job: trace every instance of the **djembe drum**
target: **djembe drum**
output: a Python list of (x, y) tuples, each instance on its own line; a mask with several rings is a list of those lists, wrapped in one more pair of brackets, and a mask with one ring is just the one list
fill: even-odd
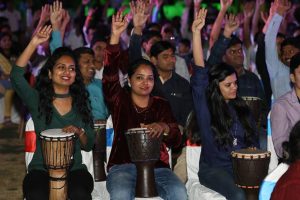
[(72, 164), (72, 160), (74, 152), (74, 147), (75, 137), (74, 133), (65, 133), (60, 129), (50, 129), (43, 131), (40, 135), (42, 151), (43, 156), (45, 165), (49, 172), (50, 182), (50, 193), (49, 200), (67, 200), (67, 180), (66, 182), (68, 170), (71, 164)]
[(259, 127), (260, 127), (261, 122), (262, 118), (262, 114), (263, 100), (258, 97), (244, 96), (241, 98), (245, 101), (249, 108), (256, 122), (258, 128)]
[(232, 157), (233, 169), (235, 182), (237, 186), (244, 189), (247, 199), (250, 200), (258, 199), (259, 188), (263, 180), (268, 173), (268, 169), (270, 158), (271, 153), (268, 151), (263, 151), (263, 150), (248, 148), (250, 149), (243, 149), (231, 152)]
[(159, 160), (160, 156), (160, 147), (162, 139), (160, 138), (154, 138), (149, 135), (149, 130), (145, 128), (134, 128), (128, 130), (125, 135), (126, 135), (129, 151), (132, 162), (136, 165), (137, 173), (136, 185), (135, 192), (135, 196), (138, 197), (145, 198), (150, 197), (154, 197), (158, 196), (155, 183), (154, 169), (155, 163)]
[(94, 129), (96, 134), (95, 139), (95, 143), (93, 149), (93, 158), (94, 174), (94, 178), (95, 182), (104, 181), (106, 180), (106, 176), (105, 167), (104, 163), (106, 162), (106, 121), (104, 120), (96, 120), (94, 124)]

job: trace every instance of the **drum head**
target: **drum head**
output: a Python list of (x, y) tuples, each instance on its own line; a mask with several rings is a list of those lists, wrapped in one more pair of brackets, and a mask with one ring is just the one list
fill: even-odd
[(259, 149), (248, 148), (246, 149), (242, 149), (234, 151), (231, 153), (233, 157), (242, 158), (246, 158), (244, 159), (250, 158), (248, 159), (253, 158), (259, 158), (270, 157), (270, 152), (268, 151), (263, 150)]
[(136, 133), (143, 132), (147, 133), (151, 131), (150, 130), (146, 128), (131, 128), (133, 129), (128, 129), (126, 133), (127, 134), (131, 134)]
[(74, 135), (74, 133), (67, 133), (62, 131), (62, 129), (48, 129), (43, 131), (39, 134), (42, 136), (49, 137), (58, 138), (62, 138), (69, 137)]

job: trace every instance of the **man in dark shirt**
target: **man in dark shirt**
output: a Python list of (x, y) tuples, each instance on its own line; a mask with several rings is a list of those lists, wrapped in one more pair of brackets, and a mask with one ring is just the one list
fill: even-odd
[[(151, 54), (150, 58), (152, 62), (156, 67), (159, 75), (159, 77), (155, 82), (155, 86), (153, 94), (159, 96), (166, 98), (170, 103), (172, 112), (182, 132), (185, 125), (188, 114), (192, 111), (193, 107), (193, 103), (192, 98), (191, 89), (188, 81), (176, 73), (174, 69), (176, 60), (175, 53), (175, 49), (171, 43), (167, 41), (159, 41), (153, 45), (150, 52)], [(182, 142), (182, 146), (176, 149), (172, 149), (172, 156), (174, 169), (174, 173), (184, 182), (185, 182), (187, 178), (185, 156), (185, 150), (184, 146), (186, 141), (183, 136)]]
[(156, 67), (160, 78), (156, 80), (155, 85), (156, 89), (154, 95), (162, 96), (168, 100), (171, 105), (172, 110), (173, 114), (177, 121), (179, 125), (184, 126), (188, 115), (191, 111), (193, 107), (192, 97), (191, 93), (191, 89), (189, 84), (187, 80), (180, 76), (174, 71), (176, 59), (175, 54), (175, 49), (172, 44), (166, 41), (160, 41), (155, 43), (152, 47), (150, 52), (151, 54), (150, 58), (152, 62)]

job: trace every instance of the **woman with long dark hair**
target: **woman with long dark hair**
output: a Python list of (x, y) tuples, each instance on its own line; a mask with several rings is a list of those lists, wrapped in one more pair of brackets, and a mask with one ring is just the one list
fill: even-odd
[(107, 48), (107, 61), (104, 67), (103, 78), (103, 85), (104, 95), (109, 109), (111, 113), (114, 126), (114, 137), (110, 157), (108, 163), (107, 189), (112, 200), (132, 200), (135, 196), (135, 191), (137, 171), (135, 166), (131, 160), (125, 133), (129, 129), (141, 127), (149, 129), (151, 137), (159, 137), (165, 134), (160, 150), (160, 159), (156, 162), (154, 171), (155, 181), (155, 186), (160, 197), (167, 200), (182, 200), (187, 199), (186, 189), (183, 184), (170, 169), (169, 160), (169, 156), (166, 147), (175, 147), (180, 145), (181, 139), (181, 135), (177, 124), (172, 114), (170, 106), (165, 99), (151, 95), (154, 85), (154, 81), (157, 73), (154, 65), (149, 61), (142, 59), (137, 61), (128, 68), (128, 82), (130, 86), (129, 90), (122, 88), (119, 82), (118, 70), (123, 66), (128, 66), (128, 61), (120, 50), (119, 40), (122, 33), (127, 27), (128, 23), (126, 17), (122, 17), (122, 12), (118, 12), (112, 19), (112, 32), (109, 44)]
[(13, 87), (28, 109), (33, 119), (36, 133), (37, 134), (36, 147), (33, 158), (28, 168), (28, 174), (24, 177), (23, 187), (24, 195), (27, 200), (36, 199), (49, 199), (49, 175), (44, 165), (40, 140), (38, 139), (41, 132), (48, 129), (58, 128), (67, 133), (74, 133), (78, 138), (74, 145), (74, 149), (73, 161), (67, 176), (68, 190), (68, 198), (72, 199), (91, 199), (91, 193), (93, 189), (93, 179), (87, 170), (86, 166), (82, 164), (81, 149), (88, 151), (92, 149), (93, 145), (94, 135), (91, 113), (89, 107), (88, 95), (79, 69), (75, 61), (75, 57), (70, 49), (62, 47), (55, 50), (41, 70), (38, 76), (35, 88), (30, 87), (24, 76), (27, 63), (38, 45), (48, 40), (52, 30), (50, 26), (39, 29), (16, 62), (16, 66), (13, 67), (11, 74), (11, 79)]
[(231, 152), (239, 149), (251, 147), (258, 147), (258, 136), (255, 127), (255, 123), (250, 114), (250, 111), (245, 102), (237, 96), (237, 74), (233, 67), (224, 63), (210, 67), (203, 67), (205, 66), (201, 41), (201, 30), (205, 23), (206, 9), (201, 9), (197, 14), (192, 26), (193, 36), (193, 52), (195, 65), (194, 68), (194, 73), (191, 80), (194, 102), (199, 129), (200, 129), (202, 150), (200, 160), (199, 173), (198, 173), (201, 184), (220, 193), (228, 199), (236, 199), (240, 200), (245, 199), (245, 195), (243, 191), (234, 184), (233, 173), (231, 157)]

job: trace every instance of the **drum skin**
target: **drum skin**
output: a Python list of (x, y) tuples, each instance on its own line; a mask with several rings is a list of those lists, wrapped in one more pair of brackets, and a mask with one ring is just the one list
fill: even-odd
[(232, 158), (234, 177), (236, 185), (244, 189), (246, 193), (247, 199), (258, 199), (258, 191), (263, 179), (267, 176), (270, 159), (270, 152), (257, 149), (248, 148), (250, 149), (243, 149), (232, 152)]
[(128, 145), (130, 155), (132, 162), (136, 164), (137, 170), (137, 174), (135, 196), (138, 197), (145, 198), (154, 197), (158, 196), (155, 183), (154, 170), (155, 163), (159, 160), (160, 156), (160, 147), (162, 138), (154, 138), (149, 135), (149, 131), (144, 128), (137, 128), (133, 129), (129, 129), (126, 133), (126, 137)]

